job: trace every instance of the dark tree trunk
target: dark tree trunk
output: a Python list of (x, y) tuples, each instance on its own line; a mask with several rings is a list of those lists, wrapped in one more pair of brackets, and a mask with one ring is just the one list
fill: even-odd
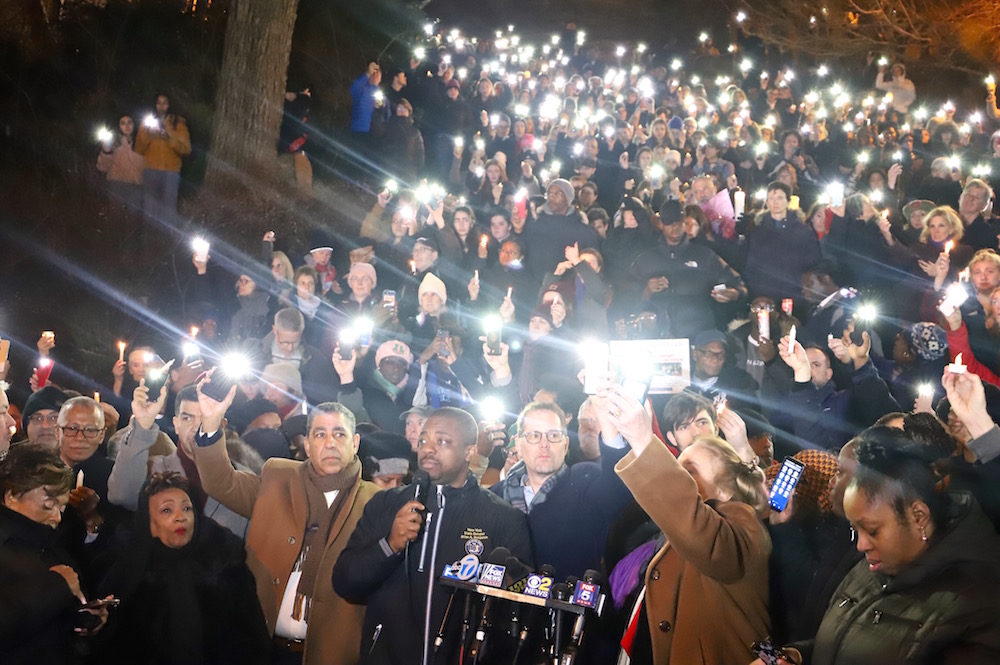
[(210, 189), (231, 181), (252, 179), (273, 175), (277, 168), (276, 148), (282, 114), (287, 71), (298, 4), (300, 0), (234, 0), (227, 27), (214, 119), (213, 136), (206, 180)]

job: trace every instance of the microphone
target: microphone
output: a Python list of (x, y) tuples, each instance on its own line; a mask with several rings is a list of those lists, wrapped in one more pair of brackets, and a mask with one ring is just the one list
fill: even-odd
[[(423, 470), (418, 470), (414, 476), (413, 486), (414, 488), (414, 500), (419, 502), (425, 506), (424, 524), (418, 531), (418, 539), (422, 531), (429, 531), (432, 519), (432, 511), (426, 510), (427, 500), (430, 493), (431, 480), (428, 473)], [(423, 572), (425, 567), (427, 540), (426, 538), (422, 543), (420, 558), (418, 565), (418, 572)]]
[[(486, 595), (481, 614), (469, 653), (472, 664), (478, 663), (486, 642), (489, 619), (493, 598)], [(487, 558), (483, 567), (485, 573), (488, 565), (496, 566), (512, 556), (508, 548), (501, 546), (494, 549)], [(502, 586), (502, 581), (503, 572), (501, 572), (501, 583), (495, 586)]]
[(429, 475), (426, 471), (421, 469), (414, 474), (412, 485), (414, 489), (414, 500), (426, 505), (426, 500), (429, 493), (431, 482)]
[[(555, 662), (559, 662), (563, 649), (563, 611), (555, 608), (555, 621), (553, 643), (552, 642), (553, 650), (552, 656)], [(555, 583), (552, 588), (552, 598), (564, 602), (568, 601), (570, 597), (568, 584), (562, 583)]]
[[(584, 574), (583, 580), (577, 582), (572, 598), (574, 604), (581, 605), (592, 608), (600, 608), (604, 597), (600, 595), (600, 573), (593, 569), (588, 569)], [(568, 652), (562, 661), (562, 665), (572, 665), (581, 647), (583, 636), (586, 614), (582, 613), (577, 616), (572, 630)], [(602, 610), (597, 609), (599, 616)]]
[[(544, 564), (539, 569), (538, 573), (534, 573), (527, 567), (527, 574), (525, 578), (514, 583), (507, 589), (515, 592), (538, 597), (548, 598), (555, 570), (551, 564)], [(533, 625), (537, 624), (544, 610), (534, 605), (529, 605), (519, 635), (513, 663), (517, 663), (532, 633)]]

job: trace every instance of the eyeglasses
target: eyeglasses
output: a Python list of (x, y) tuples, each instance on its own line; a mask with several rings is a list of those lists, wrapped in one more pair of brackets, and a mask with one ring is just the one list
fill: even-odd
[(31, 415), (28, 419), (29, 423), (37, 425), (43, 423), (50, 425), (56, 425), (58, 422), (58, 413), (53, 413), (48, 415), (36, 414)]
[(562, 442), (566, 436), (566, 432), (559, 430), (551, 430), (547, 432), (533, 431), (528, 431), (521, 433), (521, 437), (530, 444), (534, 445), (540, 443), (543, 437), (550, 443), (556, 444)]
[(71, 426), (62, 426), (60, 428), (64, 436), (69, 436), (74, 437), (78, 434), (82, 434), (85, 439), (93, 439), (101, 435), (105, 431), (104, 428), (89, 427), (81, 428), (72, 424)]

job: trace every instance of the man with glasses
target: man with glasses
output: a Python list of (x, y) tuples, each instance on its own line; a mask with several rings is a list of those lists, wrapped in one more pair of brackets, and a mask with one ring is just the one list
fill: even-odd
[(29, 396), (22, 412), (22, 427), (29, 442), (46, 445), (55, 451), (58, 446), (58, 421), (59, 411), (68, 397), (63, 392), (54, 386), (46, 386)]
[(301, 376), (302, 384), (302, 391), (309, 403), (315, 404), (336, 400), (336, 376), (329, 356), (322, 354), (318, 349), (303, 342), (305, 323), (302, 313), (293, 307), (280, 309), (275, 315), (271, 333), (260, 340), (266, 365), (280, 363), (288, 363), (297, 368)]
[[(531, 549), (524, 516), (478, 484), (469, 464), (476, 452), (478, 426), (472, 415), (455, 407), (443, 407), (432, 412), (425, 422), (418, 444), (418, 467), (429, 475), (432, 484), (424, 503), (414, 501), (414, 487), (405, 487), (381, 492), (371, 499), (347, 546), (333, 570), (333, 586), (338, 594), (355, 602), (367, 604), (361, 650), (364, 662), (406, 665), (422, 662), (425, 644), (429, 650), (444, 617), (451, 592), (435, 581), (445, 566), (472, 554), (483, 560), (500, 545), (522, 560), (531, 563)], [(444, 646), (434, 662), (456, 662), (462, 613), (452, 608), (446, 628)], [(432, 514), (431, 528), (422, 528), (425, 512)], [(429, 623), (425, 623), (429, 606)]]
[(246, 541), (247, 561), (257, 583), (258, 598), (275, 645), (273, 663), (314, 665), (357, 662), (364, 608), (349, 602), (330, 587), (331, 572), (369, 501), (381, 488), (361, 478), (361, 463), (356, 453), (360, 442), (353, 413), (338, 403), (317, 404), (309, 413), (304, 448), (308, 460), (268, 459), (259, 475), (235, 469), (227, 453), (224, 417), (236, 394), (236, 386), (220, 402), (204, 394), (199, 383), (197, 398), (201, 421), (195, 436), (194, 457), (203, 490), (234, 512), (250, 520)]
[[(567, 415), (557, 404), (549, 402), (530, 402), (519, 414), (514, 446), (520, 461), (511, 468), (505, 478), (490, 489), (527, 516), (537, 563), (553, 565), (560, 579), (568, 575), (582, 576), (588, 569), (600, 570), (602, 554), (610, 527), (632, 496), (614, 471), (614, 466), (627, 452), (626, 442), (614, 432), (614, 439), (600, 441), (600, 462), (580, 462), (570, 467), (566, 463), (569, 442), (566, 425)], [(600, 420), (600, 407), (596, 404), (595, 414)]]
[(745, 371), (727, 363), (727, 349), (728, 341), (725, 335), (717, 330), (703, 330), (695, 336), (692, 345), (692, 372), (691, 383), (688, 390), (711, 399), (727, 399), (731, 406), (756, 406), (758, 402), (758, 386), (756, 381)]
[[(86, 572), (91, 570), (91, 563), (112, 546), (114, 526), (128, 518), (126, 512), (111, 505), (108, 500), (108, 480), (114, 463), (97, 450), (104, 441), (105, 415), (99, 404), (89, 397), (77, 396), (65, 401), (58, 414), (58, 451), (61, 459), (76, 474), (78, 486), (70, 494), (69, 509), (58, 528), (60, 539), (82, 564)], [(91, 578), (92, 583), (99, 581)]]

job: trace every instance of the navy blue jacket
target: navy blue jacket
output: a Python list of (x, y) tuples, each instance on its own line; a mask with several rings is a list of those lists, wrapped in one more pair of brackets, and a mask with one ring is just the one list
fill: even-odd
[[(611, 525), (631, 499), (631, 493), (613, 470), (616, 464), (629, 450), (628, 446), (619, 449), (608, 446), (601, 442), (601, 462), (580, 462), (570, 467), (568, 474), (560, 479), (544, 501), (528, 513), (528, 522), (535, 559), (539, 565), (552, 564), (560, 580), (572, 574), (581, 578), (587, 569), (601, 570), (601, 561), (607, 536)], [(503, 480), (490, 488), (492, 492), (502, 496)]]

